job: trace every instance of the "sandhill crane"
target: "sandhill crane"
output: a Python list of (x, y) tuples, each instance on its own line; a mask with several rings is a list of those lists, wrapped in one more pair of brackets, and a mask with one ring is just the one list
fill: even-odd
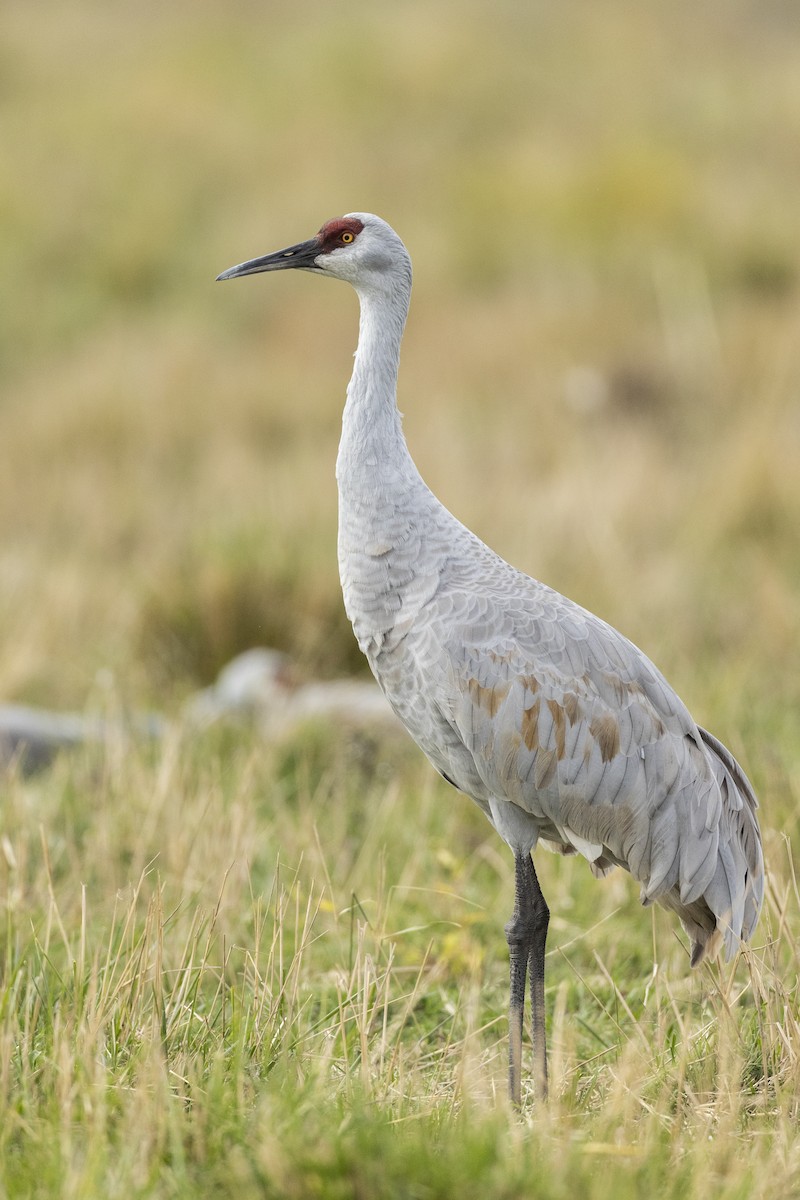
[(742, 769), (722, 743), (695, 723), (681, 700), (644, 653), (607, 623), (505, 562), (448, 512), (423, 482), (406, 446), (395, 398), (399, 353), (411, 292), (411, 259), (391, 226), (373, 214), (353, 213), (327, 222), (312, 239), (230, 268), (219, 279), (296, 268), (349, 281), (360, 299), (360, 332), (353, 373), (348, 387), (336, 470), (339, 494), (339, 566), (345, 606), (358, 642), (392, 707), (439, 773), (476, 802), (515, 856), (515, 903), (506, 931), (510, 954), (509, 1089), (513, 1103), (521, 1102), (521, 1055), (526, 976), (530, 973), (535, 1086), (543, 1098), (547, 1089), (544, 974), (549, 913), (530, 854), (540, 840), (563, 853), (584, 855), (597, 877), (621, 865), (640, 883), (642, 904), (658, 901), (677, 913), (692, 943), (692, 966), (724, 947), (728, 958), (753, 931), (763, 898), (763, 864), (755, 796)]

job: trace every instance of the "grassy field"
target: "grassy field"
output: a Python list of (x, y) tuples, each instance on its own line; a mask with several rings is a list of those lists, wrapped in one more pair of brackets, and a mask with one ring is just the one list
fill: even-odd
[[(58, 708), (161, 710), (177, 718), (158, 746), (116, 745), (68, 757), (34, 778), (3, 777), (0, 813), (0, 1197), (564, 1197), (780, 1198), (800, 1192), (800, 899), (795, 871), (800, 805), (800, 350), (800, 42), (796, 7), (787, 0), (519, 3), (254, 4), (6, 0), (0, 32), (0, 698)], [(667, 914), (642, 910), (626, 876), (595, 882), (582, 862), (538, 856), (552, 915), (548, 969), (553, 1101), (512, 1113), (505, 1098), (506, 950), (501, 927), (511, 911), (511, 857), (480, 816), (402, 741), (315, 727), (268, 747), (248, 728), (192, 733), (177, 720), (182, 702), (236, 652), (256, 643), (284, 648), (309, 678), (363, 671), (337, 590), (334, 462), (343, 395), (356, 338), (356, 298), (304, 275), (214, 286), (225, 266), (309, 236), (326, 218), (355, 208), (380, 212), (402, 233), (415, 261), (415, 291), (400, 380), (408, 441), (426, 479), (449, 507), (505, 556), (617, 624), (657, 661), (696, 715), (740, 756), (759, 793), (769, 876), (764, 916), (746, 956), (689, 973), (685, 939)]]

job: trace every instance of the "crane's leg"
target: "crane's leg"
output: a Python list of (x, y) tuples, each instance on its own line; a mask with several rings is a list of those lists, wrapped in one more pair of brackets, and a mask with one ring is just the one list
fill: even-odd
[(515, 902), (513, 914), (505, 929), (510, 955), (509, 1055), (509, 1093), (513, 1104), (519, 1105), (521, 1098), (522, 1035), (526, 978), (530, 970), (535, 1091), (538, 1097), (545, 1100), (547, 1093), (547, 1078), (544, 983), (545, 965), (545, 948), (549, 919), (549, 910), (542, 894), (530, 854), (515, 854)]

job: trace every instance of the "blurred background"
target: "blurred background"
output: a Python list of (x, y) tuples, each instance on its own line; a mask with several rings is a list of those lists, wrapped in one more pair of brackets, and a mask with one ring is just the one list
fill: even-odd
[(403, 355), (399, 397), (410, 447), (428, 483), (454, 512), (506, 557), (617, 624), (656, 660), (688, 702), (764, 775), (794, 779), (799, 682), (800, 366), (800, 44), (793, 0), (526, 3), (309, 2), (5, 0), (0, 37), (0, 447), (0, 698), (57, 707), (86, 705), (102, 677), (133, 704), (173, 708), (240, 650), (258, 643), (285, 649), (307, 674), (324, 677), (364, 670), (341, 607), (336, 564), (335, 452), (344, 394), (357, 334), (357, 298), (346, 288), (302, 275), (214, 284), (224, 267), (311, 236), (326, 218), (356, 209), (379, 212), (402, 234), (415, 264), (415, 291)]

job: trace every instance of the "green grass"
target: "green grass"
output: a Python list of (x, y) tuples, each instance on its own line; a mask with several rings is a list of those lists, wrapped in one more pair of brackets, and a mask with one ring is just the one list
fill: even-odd
[(0, 698), (57, 707), (180, 711), (181, 700), (248, 644), (278, 645), (311, 677), (364, 670), (341, 609), (336, 570), (334, 452), (357, 325), (353, 295), (302, 276), (215, 287), (214, 275), (232, 263), (308, 236), (330, 215), (365, 207), (396, 225), (415, 259), (415, 295), (404, 348), (400, 398), (410, 445), (426, 479), (453, 511), (508, 558), (611, 620), (656, 659), (697, 716), (741, 757), (759, 792), (769, 877), (764, 917), (745, 958), (690, 974), (681, 934), (665, 913), (644, 912), (621, 872), (598, 884), (581, 862), (538, 856), (552, 915), (547, 997), (552, 1047), (552, 1103), (513, 1114), (505, 1098), (506, 951), (502, 928), (511, 908), (510, 858), (477, 811), (436, 777), (411, 746), (317, 727), (267, 747), (248, 729), (174, 733), (159, 747), (122, 744), (65, 759), (34, 779), (3, 778), (0, 826), (0, 1196), (375, 1196), (789, 1197), (800, 1189), (797, 881), (800, 677), (800, 424), (797, 23), (792, 4), (724, 3), (439, 4), (138, 4), (8, 0), (0, 36), (0, 445)]
[(632, 885), (622, 877), (595, 887), (584, 866), (545, 856), (541, 871), (553, 912), (548, 984), (553, 1101), (515, 1116), (505, 1099), (505, 948), (501, 930), (508, 905), (508, 862), (482, 818), (428, 771), (404, 745), (386, 745), (390, 772), (332, 733), (310, 730), (302, 740), (267, 751), (252, 736), (223, 734), (201, 746), (176, 737), (155, 752), (128, 746), (63, 763), (36, 782), (8, 786), (2, 861), (7, 895), (0, 1002), (0, 1144), (6, 1195), (439, 1195), (566, 1196), (590, 1187), (592, 1195), (697, 1195), (710, 1186), (720, 1196), (788, 1195), (797, 1179), (794, 1151), (798, 1077), (796, 893), (786, 854), (776, 850), (767, 909), (756, 948), (736, 967), (711, 967), (689, 976), (686, 949), (667, 916), (638, 910)]

